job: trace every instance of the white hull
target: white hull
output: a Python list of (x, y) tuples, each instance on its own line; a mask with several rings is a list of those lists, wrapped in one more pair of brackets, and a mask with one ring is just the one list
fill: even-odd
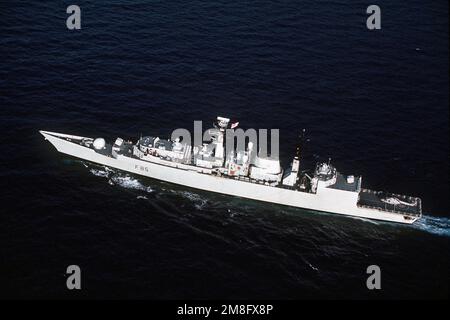
[(73, 136), (50, 132), (40, 131), (43, 136), (60, 152), (95, 163), (152, 178), (180, 185), (207, 191), (295, 207), (356, 217), (411, 224), (420, 217), (408, 217), (404, 215), (371, 208), (357, 206), (358, 193), (330, 188), (319, 188), (315, 194), (247, 182), (200, 173), (189, 170), (184, 170), (120, 155), (115, 158), (98, 153), (94, 150), (66, 140), (64, 138), (80, 139), (85, 137)]

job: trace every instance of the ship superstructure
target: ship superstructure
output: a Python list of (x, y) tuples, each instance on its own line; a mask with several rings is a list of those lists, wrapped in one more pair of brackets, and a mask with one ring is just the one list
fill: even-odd
[(45, 131), (39, 132), (54, 145), (60, 152), (106, 166), (164, 181), (193, 188), (235, 196), (313, 210), (359, 217), (404, 223), (412, 223), (421, 217), (421, 202), (420, 198), (369, 190), (362, 188), (362, 178), (358, 176), (341, 174), (330, 162), (318, 163), (313, 173), (309, 175), (300, 171), (302, 146), (299, 144), (289, 168), (283, 170), (278, 159), (259, 155), (250, 141), (244, 150), (235, 150), (225, 151), (225, 132), (230, 126), (230, 119), (219, 116), (214, 128), (208, 130), (209, 142), (193, 146), (178, 139), (173, 140), (147, 136), (142, 137), (135, 143), (118, 138), (111, 145), (102, 138), (92, 138)]

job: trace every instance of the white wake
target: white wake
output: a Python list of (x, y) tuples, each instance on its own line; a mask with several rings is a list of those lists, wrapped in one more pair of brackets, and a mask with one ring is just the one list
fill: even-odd
[(124, 188), (137, 190), (144, 191), (149, 193), (154, 192), (152, 188), (144, 185), (137, 179), (126, 174), (124, 175), (120, 173), (116, 173), (111, 169), (107, 167), (102, 167), (101, 169), (91, 168), (90, 171), (93, 175), (100, 177), (109, 178), (108, 183), (111, 185), (117, 185)]
[(445, 217), (436, 217), (423, 215), (422, 218), (414, 222), (412, 226), (420, 230), (433, 234), (443, 236), (450, 236), (450, 219)]
[(153, 188), (144, 185), (138, 180), (137, 179), (127, 175), (123, 176), (119, 174), (116, 174), (111, 176), (108, 182), (112, 185), (118, 185), (124, 188), (144, 191), (149, 193), (153, 192)]

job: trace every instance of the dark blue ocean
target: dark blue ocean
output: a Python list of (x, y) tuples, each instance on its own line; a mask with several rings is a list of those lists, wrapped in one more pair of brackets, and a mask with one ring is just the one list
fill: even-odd
[[(250, 1), (124, 1), (7, 1), (0, 1), (0, 187), (0, 296), (6, 298), (151, 298), (156, 299), (211, 298), (443, 298), (448, 296), (450, 234), (448, 112), (449, 94), (448, 1), (420, 1), (380, 0), (382, 30), (369, 31), (366, 27), (366, 9), (372, 2), (358, 0)], [(295, 150), (298, 133), (305, 127), (310, 141), (305, 149), (304, 168), (313, 168), (316, 161), (329, 159), (342, 173), (363, 175), (363, 187), (422, 197), (424, 216), (416, 225), (408, 226), (323, 214), (198, 191), (105, 169), (58, 153), (39, 133), (39, 129), (114, 140), (117, 136), (136, 139), (140, 134), (166, 136), (176, 128), (193, 129), (193, 120), (203, 120), (207, 126), (219, 115), (238, 119), (242, 128), (280, 128), (282, 165), (287, 166)], [(77, 292), (66, 290), (66, 267), (75, 263), (82, 269), (82, 290)], [(366, 287), (366, 267), (373, 264), (380, 266), (382, 290), (369, 291)], [(66, 26), (66, 8), (73, 3), (81, 7), (81, 30), (69, 31)]]

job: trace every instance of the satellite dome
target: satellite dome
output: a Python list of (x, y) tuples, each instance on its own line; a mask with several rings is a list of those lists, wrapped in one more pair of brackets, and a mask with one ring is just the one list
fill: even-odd
[(99, 150), (105, 148), (105, 144), (106, 144), (105, 140), (102, 138), (96, 138), (93, 143), (94, 148), (97, 150)]

